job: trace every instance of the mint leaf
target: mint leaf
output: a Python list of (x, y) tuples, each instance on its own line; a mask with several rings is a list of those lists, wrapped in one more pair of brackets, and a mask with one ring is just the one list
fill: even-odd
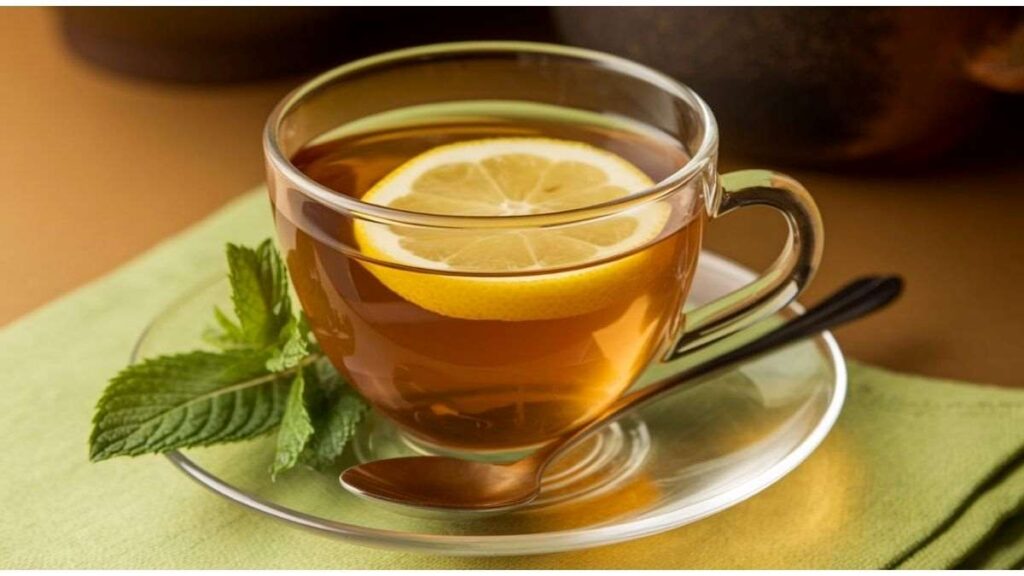
[(292, 320), (285, 328), (282, 335), (286, 339), (284, 345), (275, 349), (265, 365), (269, 371), (279, 372), (294, 367), (302, 361), (310, 352), (308, 336), (308, 330), (301, 321)]
[(244, 347), (244, 339), (241, 328), (224, 313), (219, 307), (214, 307), (214, 314), (218, 328), (209, 328), (203, 332), (203, 340), (221, 349), (227, 350), (240, 347)]
[(285, 409), (287, 378), (266, 372), (267, 353), (249, 350), (236, 350), (214, 353), (201, 351), (155, 358), (127, 367), (114, 377), (97, 404), (90, 441), (90, 460), (99, 461), (115, 456), (130, 456), (250, 438), (270, 430), (280, 421)]
[(274, 460), (271, 470), (272, 479), (276, 479), (277, 474), (291, 468), (297, 463), (302, 452), (314, 431), (310, 418), (305, 406), (305, 382), (303, 373), (300, 369), (293, 380), (277, 437), (277, 446)]
[(315, 421), (315, 432), (302, 456), (303, 462), (321, 471), (330, 469), (355, 434), (358, 425), (368, 410), (366, 403), (350, 388), (346, 387), (329, 400), (327, 410)]
[(354, 436), (358, 426), (369, 409), (362, 397), (357, 394), (326, 358), (322, 357), (307, 369), (309, 381), (316, 383), (315, 389), (320, 392), (312, 406), (312, 417), (315, 431), (300, 459), (303, 463), (322, 471), (330, 471), (337, 459)]
[(238, 319), (237, 332), (232, 321), (225, 324), (218, 318), (222, 328), (222, 337), (238, 345), (260, 348), (277, 344), (284, 328), (292, 321), (291, 303), (285, 266), (269, 238), (254, 249), (233, 244), (227, 244), (227, 254), (235, 313)]

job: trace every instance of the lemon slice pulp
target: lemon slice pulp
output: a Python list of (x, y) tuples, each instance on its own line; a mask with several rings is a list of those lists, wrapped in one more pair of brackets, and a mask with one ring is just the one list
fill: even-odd
[[(670, 207), (662, 203), (649, 203), (624, 212), (585, 223), (549, 228), (431, 229), (384, 225), (357, 219), (353, 232), (362, 252), (376, 259), (428, 270), (420, 272), (366, 263), (367, 268), (389, 289), (418, 306), (445, 316), (468, 319), (518, 321), (551, 319), (587, 313), (606, 306), (648, 280), (662, 262), (653, 262), (649, 250), (632, 253), (659, 236), (669, 219)], [(506, 216), (557, 212), (599, 204), (629, 195), (654, 184), (647, 175), (623, 158), (585, 143), (542, 138), (493, 138), (439, 146), (410, 159), (373, 186), (361, 199), (366, 202), (421, 213), (474, 216)], [(497, 276), (463, 275), (459, 273), (491, 273)]]

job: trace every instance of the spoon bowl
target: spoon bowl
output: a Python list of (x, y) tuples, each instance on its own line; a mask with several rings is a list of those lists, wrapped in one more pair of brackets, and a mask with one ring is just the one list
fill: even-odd
[(509, 464), (499, 464), (439, 456), (412, 456), (365, 463), (345, 470), (340, 477), (341, 484), (352, 493), (373, 500), (381, 500), (400, 505), (455, 510), (487, 510), (494, 511), (521, 506), (534, 500), (540, 491), (540, 477), (530, 458)]

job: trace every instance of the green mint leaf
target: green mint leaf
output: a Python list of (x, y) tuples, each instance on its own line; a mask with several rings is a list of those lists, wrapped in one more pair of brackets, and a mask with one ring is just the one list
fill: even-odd
[(331, 468), (355, 434), (358, 425), (368, 410), (366, 403), (350, 388), (346, 387), (330, 399), (324, 413), (314, 421), (315, 432), (302, 456), (303, 462), (321, 471), (326, 471)]
[(309, 354), (310, 350), (308, 335), (308, 329), (303, 329), (300, 321), (292, 320), (285, 328), (281, 337), (285, 340), (283, 345), (275, 349), (266, 364), (268, 370), (276, 372), (284, 371), (297, 365)]
[(236, 348), (244, 345), (244, 339), (241, 328), (224, 313), (219, 307), (214, 307), (214, 314), (217, 324), (217, 328), (209, 328), (205, 330), (202, 336), (206, 342), (220, 349), (225, 350)]
[(256, 436), (268, 431), (278, 424), (285, 410), (288, 377), (266, 372), (267, 353), (250, 350), (235, 350), (216, 353), (199, 351), (150, 359), (126, 368), (113, 378), (97, 404), (90, 441), (90, 460), (97, 461), (113, 457), (165, 452), (175, 449), (239, 440)]
[(301, 457), (302, 462), (322, 471), (330, 471), (334, 464), (354, 435), (358, 425), (365, 416), (369, 409), (366, 403), (350, 386), (326, 358), (322, 357), (306, 369), (310, 382), (315, 382), (316, 397), (310, 402), (313, 414), (314, 434)]
[(277, 474), (289, 469), (297, 463), (302, 452), (314, 431), (310, 418), (305, 406), (305, 382), (303, 373), (300, 369), (293, 380), (277, 437), (277, 446), (274, 460), (271, 470), (272, 479), (276, 479)]
[(237, 339), (239, 345), (261, 348), (277, 344), (283, 330), (292, 319), (291, 306), (286, 268), (269, 238), (254, 249), (233, 244), (227, 244), (227, 255), (230, 272), (229, 276), (232, 288), (232, 298), (238, 322), (238, 334), (229, 327), (222, 333), (227, 337)]

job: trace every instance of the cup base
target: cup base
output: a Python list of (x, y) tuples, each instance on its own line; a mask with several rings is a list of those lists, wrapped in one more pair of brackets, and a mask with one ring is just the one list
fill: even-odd
[[(553, 462), (543, 477), (540, 495), (527, 508), (533, 508), (593, 498), (615, 488), (639, 470), (650, 452), (651, 442), (647, 425), (637, 415), (627, 415), (597, 433)], [(373, 414), (366, 425), (361, 427), (353, 443), (355, 457), (359, 463), (383, 459), (423, 455), (433, 455), (492, 461), (512, 461), (528, 456), (533, 450), (488, 454), (466, 453), (429, 445), (405, 433), (385, 418)]]

